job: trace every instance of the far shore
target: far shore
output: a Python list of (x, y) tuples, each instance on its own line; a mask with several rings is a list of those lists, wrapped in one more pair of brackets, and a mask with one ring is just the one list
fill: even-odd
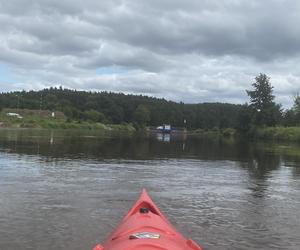
[(101, 123), (91, 122), (83, 121), (85, 122), (75, 121), (63, 121), (49, 120), (45, 120), (23, 121), (8, 121), (10, 122), (0, 120), (0, 129), (81, 129), (92, 130), (115, 131), (122, 131), (133, 132), (137, 130), (130, 124), (105, 124)]
[[(56, 112), (53, 117), (54, 112), (43, 110), (25, 110), (5, 109), (0, 112), (0, 128), (9, 129), (79, 129), (105, 131), (118, 131), (131, 132), (147, 130), (145, 126), (130, 123), (112, 124), (108, 121), (104, 122), (99, 122), (91, 120), (70, 120), (61, 112)], [(191, 136), (221, 138), (246, 138), (250, 140), (263, 140), (286, 141), (300, 142), (300, 126), (289, 127), (279, 126), (273, 127), (254, 127), (245, 133), (243, 133), (233, 128), (217, 128), (219, 127), (209, 128), (188, 129), (176, 130), (182, 133)], [(16, 112), (14, 113), (8, 113), (10, 112)]]
[[(275, 141), (283, 141), (300, 142), (300, 127), (288, 127), (279, 126), (273, 127), (254, 128), (250, 133), (244, 134), (239, 133), (236, 129), (232, 128), (227, 128), (221, 129), (217, 128), (209, 129), (191, 129), (185, 130), (185, 134), (189, 136), (205, 137), (218, 138), (229, 138), (233, 139), (238, 138), (246, 138), (250, 140)], [(144, 130), (143, 128), (137, 129), (131, 124), (106, 124), (97, 122), (87, 121), (71, 121), (43, 119), (37, 120), (32, 120), (28, 121), (19, 119), (12, 119), (9, 121), (0, 121), (0, 129), (64, 129), (69, 130), (73, 129), (103, 131), (109, 131), (116, 132), (114, 131), (127, 132), (135, 132), (138, 130)]]
[(189, 130), (189, 134), (193, 135), (202, 136), (224, 137), (229, 138), (240, 137), (238, 138), (244, 137), (250, 140), (279, 141), (285, 141), (300, 142), (300, 127), (291, 127), (277, 126), (275, 127), (260, 127), (254, 128), (250, 131), (246, 133), (239, 132), (235, 129), (231, 128), (220, 129), (216, 128), (212, 129), (198, 129), (190, 131)]

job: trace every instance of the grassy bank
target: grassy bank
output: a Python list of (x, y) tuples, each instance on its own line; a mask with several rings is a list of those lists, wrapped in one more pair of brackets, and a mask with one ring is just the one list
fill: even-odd
[[(63, 113), (59, 112), (55, 112), (53, 117), (52, 112), (48, 111), (28, 110), (24, 110), (4, 109), (0, 114), (0, 128), (25, 128), (60, 129), (82, 129), (97, 130), (120, 131), (125, 131), (132, 132), (136, 129), (130, 124), (105, 124), (96, 122), (88, 121), (73, 121), (69, 120), (65, 117)], [(19, 117), (15, 116), (9, 116), (8, 113), (16, 113), (20, 115)]]
[[(123, 131), (132, 132), (136, 130), (132, 124), (107, 124), (90, 121), (72, 121), (66, 118), (62, 112), (53, 112), (45, 110), (11, 109), (3, 109), (0, 113), (0, 128), (31, 128), (54, 129), (81, 129), (96, 130), (119, 131)], [(259, 128), (253, 129), (249, 135), (249, 139), (287, 141), (300, 141), (300, 127), (267, 127), (263, 128)], [(243, 136), (238, 134), (236, 130), (232, 128), (228, 128), (222, 129), (215, 128), (211, 129), (201, 129), (189, 130), (187, 134), (202, 137), (208, 137), (215, 138), (220, 137), (227, 138), (231, 138)], [(20, 116), (8, 115), (10, 113), (15, 113)]]
[(234, 137), (236, 134), (236, 130), (232, 128), (227, 128), (221, 129), (216, 128), (212, 129), (203, 129), (189, 130), (188, 133), (190, 135), (205, 137)]
[(259, 128), (255, 131), (254, 135), (256, 139), (272, 140), (283, 141), (299, 141), (300, 143), (300, 127), (268, 127), (264, 128)]
[(251, 140), (268, 140), (285, 141), (289, 141), (300, 142), (300, 127), (265, 127), (263, 128), (258, 128), (254, 129), (246, 135), (240, 134), (236, 130), (232, 128), (220, 129), (214, 128), (216, 129), (198, 129), (189, 131), (189, 134), (198, 136), (207, 137), (224, 137), (228, 138), (239, 137), (247, 137)]

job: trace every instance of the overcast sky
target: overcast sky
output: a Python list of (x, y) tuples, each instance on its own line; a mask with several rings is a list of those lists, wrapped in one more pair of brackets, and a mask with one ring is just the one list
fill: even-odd
[(143, 0), (0, 0), (0, 91), (39, 89), (52, 86), (63, 86), (68, 88), (101, 91), (105, 90), (110, 91), (149, 95), (187, 103), (210, 102), (220, 102), (243, 103), (248, 100), (245, 90), (250, 88), (255, 76), (262, 72), (270, 76), (278, 102), (287, 107), (291, 107), (293, 97), (300, 89), (300, 0), (292, 0)]

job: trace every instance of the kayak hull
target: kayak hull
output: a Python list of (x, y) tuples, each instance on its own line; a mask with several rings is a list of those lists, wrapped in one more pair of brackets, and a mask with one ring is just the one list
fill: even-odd
[(115, 231), (104, 241), (103, 245), (98, 245), (92, 250), (202, 250), (202, 248), (190, 239), (186, 239), (183, 235), (178, 232), (157, 207), (145, 190), (143, 190), (141, 196), (123, 219)]

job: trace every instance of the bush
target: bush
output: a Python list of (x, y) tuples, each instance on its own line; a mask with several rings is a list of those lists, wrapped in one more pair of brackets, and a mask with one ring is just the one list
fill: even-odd
[(256, 133), (256, 137), (260, 139), (282, 140), (299, 141), (300, 141), (300, 127), (268, 127), (264, 128), (261, 128), (257, 129)]

